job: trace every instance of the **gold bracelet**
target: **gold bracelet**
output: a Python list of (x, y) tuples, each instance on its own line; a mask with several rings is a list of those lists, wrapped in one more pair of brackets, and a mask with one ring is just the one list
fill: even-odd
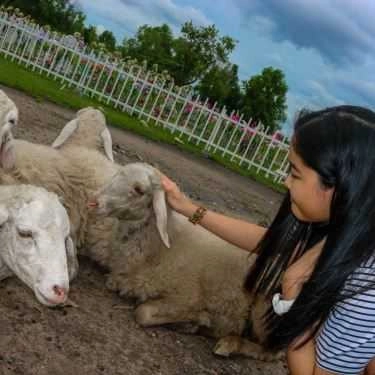
[(188, 218), (189, 221), (195, 225), (200, 223), (207, 211), (207, 210), (205, 207), (199, 206), (196, 210), (192, 215), (192, 216)]

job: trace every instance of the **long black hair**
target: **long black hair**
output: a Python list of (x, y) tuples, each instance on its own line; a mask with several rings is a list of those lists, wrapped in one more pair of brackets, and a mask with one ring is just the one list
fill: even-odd
[[(329, 221), (325, 223), (309, 223), (300, 221), (293, 216), (290, 207), (290, 196), (287, 194), (274, 220), (257, 248), (258, 258), (246, 277), (245, 288), (256, 296), (261, 295), (271, 299), (273, 294), (280, 288), (282, 274), (290, 263), (297, 259), (315, 244), (324, 238), (326, 239), (312, 274), (306, 282), (291, 308), (285, 315), (277, 316), (270, 307), (265, 316), (266, 336), (265, 344), (268, 349), (283, 349), (307, 332), (311, 332), (300, 345), (315, 334), (336, 303), (350, 296), (343, 289), (346, 280), (360, 265), (369, 260), (375, 253), (375, 113), (365, 108), (352, 106), (340, 106), (314, 112), (305, 112), (296, 120), (292, 144), (294, 150), (306, 165), (318, 173), (323, 187), (334, 188), (331, 204)], [(370, 281), (360, 290), (375, 287)], [(352, 291), (352, 295), (359, 291)]]

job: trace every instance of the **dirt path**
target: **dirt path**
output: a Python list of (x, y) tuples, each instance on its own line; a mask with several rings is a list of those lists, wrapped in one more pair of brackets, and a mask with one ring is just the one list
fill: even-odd
[[(242, 358), (224, 359), (215, 357), (211, 352), (215, 340), (195, 335), (184, 335), (165, 328), (143, 329), (137, 326), (133, 318), (133, 306), (105, 289), (103, 272), (87, 260), (82, 259), (79, 277), (72, 285), (70, 296), (79, 306), (54, 309), (45, 308), (36, 302), (31, 292), (14, 278), (0, 282), (0, 375), (16, 374), (29, 375), (69, 375), (120, 374), (133, 375), (206, 374), (216, 375), (255, 374), (278, 375), (287, 374), (283, 362), (265, 363)], [(123, 164), (130, 161), (143, 160), (157, 166), (168, 175), (177, 181), (187, 194), (214, 209), (261, 223), (268, 223), (277, 208), (281, 196), (247, 178), (240, 176), (209, 160), (180, 151), (176, 147), (154, 142), (116, 128), (111, 128), (116, 161)], [(32, 98), (17, 91), (0, 86), (16, 103), (20, 110), (20, 124), (15, 133), (16, 137), (36, 142), (51, 144), (60, 129), (74, 116), (74, 112), (46, 102), (37, 102)]]

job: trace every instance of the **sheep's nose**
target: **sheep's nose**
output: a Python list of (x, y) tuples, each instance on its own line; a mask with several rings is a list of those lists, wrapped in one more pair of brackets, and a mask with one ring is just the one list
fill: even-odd
[(58, 285), (54, 285), (53, 288), (54, 296), (52, 300), (55, 303), (62, 303), (66, 300), (67, 296), (67, 289)]

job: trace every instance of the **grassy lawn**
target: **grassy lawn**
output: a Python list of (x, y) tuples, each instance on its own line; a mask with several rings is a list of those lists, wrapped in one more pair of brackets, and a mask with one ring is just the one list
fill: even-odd
[[(86, 96), (81, 96), (77, 90), (68, 88), (66, 83), (62, 83), (49, 77), (44, 74), (41, 75), (11, 61), (10, 58), (6, 59), (0, 55), (0, 83), (20, 90), (32, 96), (37, 100), (42, 101), (46, 100), (76, 110), (88, 106), (102, 107), (107, 119), (110, 124), (117, 127), (127, 129), (150, 139), (176, 145), (179, 148), (197, 154), (202, 154), (203, 148), (192, 144), (182, 143), (176, 140), (176, 136), (159, 126), (150, 125), (146, 126), (137, 118), (131, 116), (123, 112), (118, 111), (103, 103)], [(280, 192), (284, 192), (285, 190), (282, 185), (274, 183), (261, 174), (256, 174), (253, 169), (248, 170), (217, 155), (209, 155), (212, 159), (230, 169), (242, 175), (247, 176), (259, 182)]]

